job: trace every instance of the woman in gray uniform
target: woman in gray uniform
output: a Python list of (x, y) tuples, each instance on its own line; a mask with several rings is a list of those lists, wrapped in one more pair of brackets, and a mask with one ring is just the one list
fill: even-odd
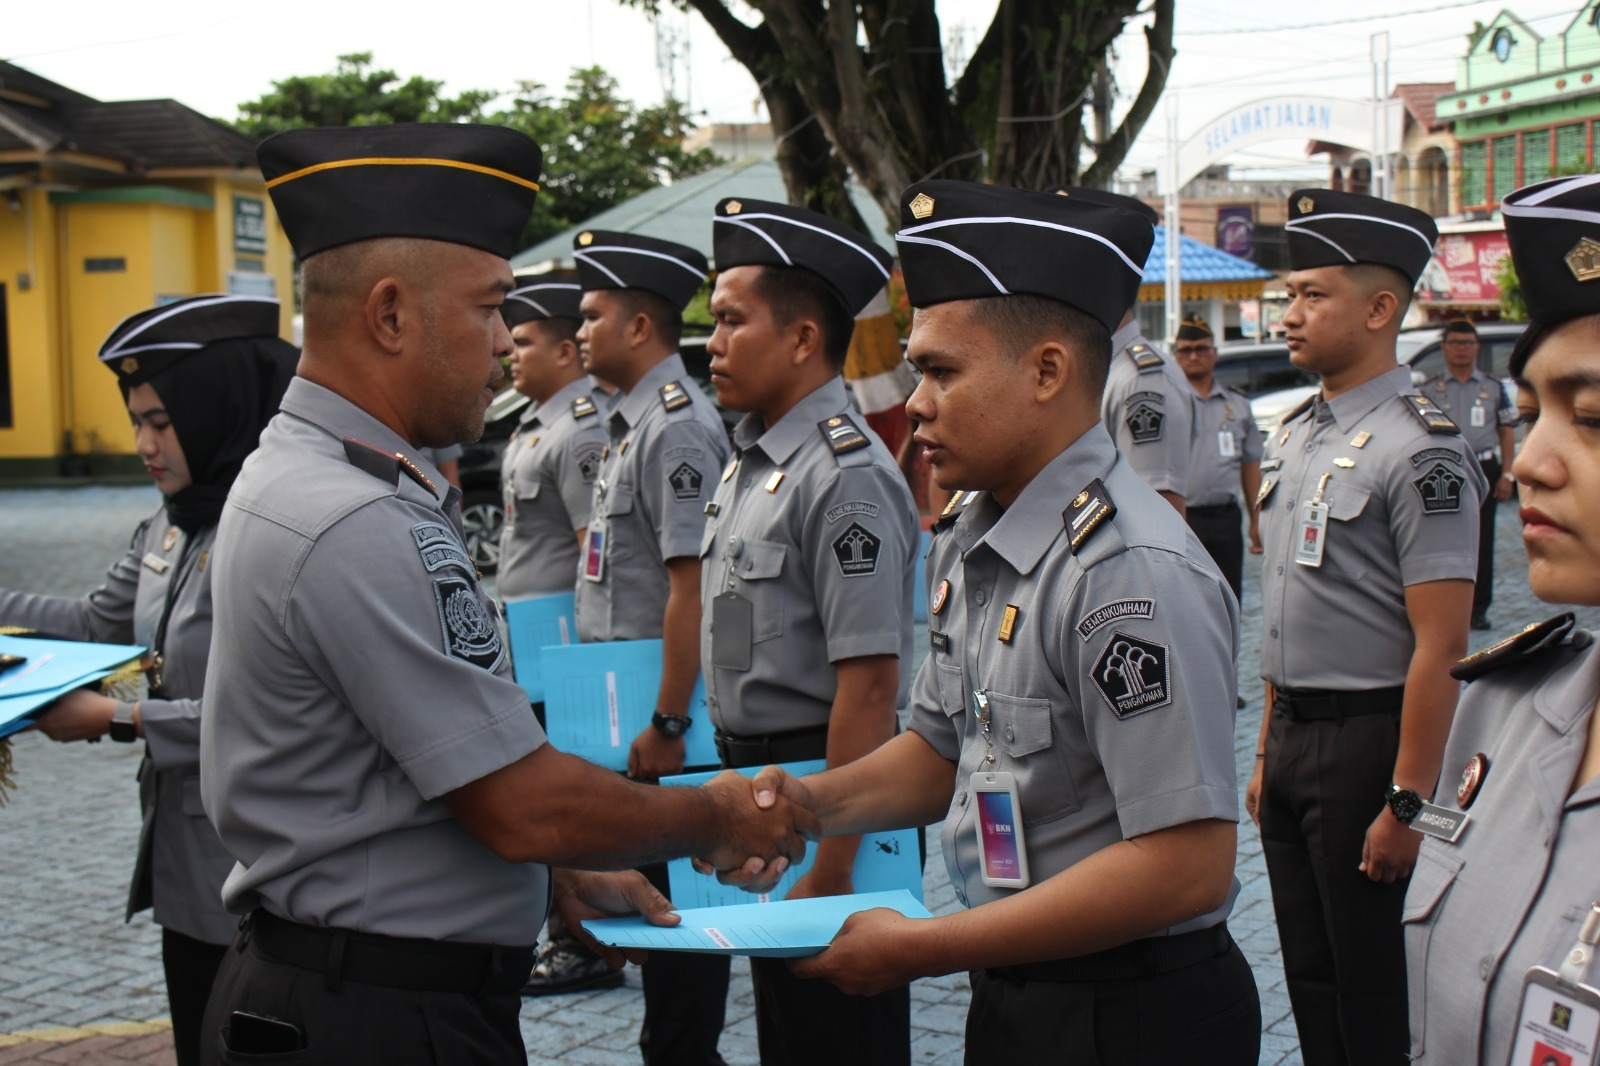
[(296, 367), (298, 351), (278, 337), (279, 301), (232, 296), (200, 296), (144, 311), (121, 322), (104, 344), (99, 357), (116, 373), (132, 420), (136, 451), (164, 497), (163, 508), (138, 527), (125, 554), (111, 565), (103, 586), (82, 599), (0, 591), (0, 622), (62, 639), (145, 645), (147, 697), (123, 702), (84, 688), (56, 702), (33, 727), (58, 741), (143, 738), (147, 748), (138, 774), (143, 824), (126, 917), (151, 906), (163, 932), (163, 959), (179, 1066), (198, 1062), (200, 1024), (217, 966), (239, 923), (222, 908), (221, 887), (233, 864), (202, 809), (199, 786), (199, 742), (201, 703), (212, 629), (211, 558), (218, 523), (229, 488), (277, 408)]
[[(1583, 1001), (1571, 988), (1543, 995), (1534, 987), (1524, 1008), (1524, 980), (1532, 967), (1543, 967), (1571, 983), (1600, 984), (1600, 966), (1582, 972), (1595, 951), (1575, 951), (1581, 931), (1590, 940), (1600, 928), (1589, 916), (1600, 887), (1600, 766), (1600, 661), (1591, 632), (1574, 629), (1574, 615), (1567, 613), (1532, 626), (1460, 663), (1451, 673), (1466, 681), (1446, 750), (1436, 807), (1424, 807), (1411, 826), (1427, 833), (1410, 883), (1404, 910), (1411, 1017), (1412, 1059), (1433, 1066), (1498, 1066), (1541, 1061), (1541, 1049), (1566, 1048), (1557, 1063), (1592, 1063), (1593, 1033), (1587, 1055), (1567, 1042), (1584, 1039), (1571, 1004)], [(1526, 436), (1514, 462), (1532, 592), (1553, 603), (1600, 606), (1600, 351), (1600, 176), (1546, 181), (1514, 192), (1502, 204), (1509, 241), (1532, 321), (1510, 361)]]

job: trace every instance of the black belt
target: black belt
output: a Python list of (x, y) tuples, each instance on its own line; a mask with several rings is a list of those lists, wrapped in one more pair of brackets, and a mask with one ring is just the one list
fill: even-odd
[(1359, 691), (1309, 690), (1277, 690), (1273, 709), (1293, 721), (1300, 722), (1335, 720), (1380, 714), (1397, 713), (1402, 709), (1404, 686), (1395, 686), (1389, 688)]
[(1226, 514), (1238, 512), (1239, 508), (1237, 500), (1230, 500), (1226, 503), (1211, 505), (1202, 505), (1190, 506), (1186, 508), (1186, 513), (1198, 516), (1222, 516)]
[(717, 730), (714, 736), (716, 750), (725, 768), (736, 768), (826, 758), (827, 745), (827, 725), (759, 736), (736, 736)]
[(261, 951), (280, 961), (327, 977), (329, 991), (337, 990), (343, 980), (399, 989), (480, 995), (518, 991), (525, 985), (533, 965), (533, 947), (510, 947), (486, 944), (398, 938), (333, 928), (310, 927), (282, 919), (258, 908), (243, 919), (236, 946), (240, 951), (253, 940)]
[(1089, 955), (1066, 959), (992, 968), (987, 973), (1009, 979), (1061, 983), (1083, 983), (1144, 979), (1185, 968), (1229, 952), (1233, 942), (1226, 923), (1205, 929), (1166, 937), (1145, 938)]

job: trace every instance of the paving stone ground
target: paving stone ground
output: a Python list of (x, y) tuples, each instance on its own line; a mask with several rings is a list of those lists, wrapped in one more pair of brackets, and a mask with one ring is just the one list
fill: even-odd
[[(56, 745), (35, 734), (14, 738), (19, 787), (0, 815), (0, 1064), (172, 1062), (157, 928), (143, 915), (124, 925), (121, 916), (137, 838), (136, 747), (111, 744)], [(160, 502), (150, 488), (0, 489), (0, 587), (77, 595), (90, 590), (140, 520)], [(635, 1044), (643, 1003), (636, 969), (629, 969), (624, 988), (524, 1002), (521, 1025), (533, 1066), (632, 1066), (640, 1061)], [(1262, 1064), (1300, 1064), (1298, 1042), (1286, 995), (1263, 859), (1256, 833), (1247, 820), (1241, 828), (1237, 871), (1242, 887), (1230, 925), (1254, 969), (1263, 1004)], [(964, 974), (916, 982), (913, 988), (913, 1058), (918, 1064), (959, 1064), (968, 993)], [(1474, 647), (1553, 611), (1529, 595), (1514, 508), (1500, 513), (1495, 634), (1474, 634)], [(748, 966), (736, 961), (721, 1052), (735, 1066), (758, 1062)], [(1259, 557), (1246, 559), (1242, 674), (1253, 679), (1260, 645)], [(1236, 756), (1241, 788), (1251, 770), (1262, 705), (1261, 685), (1250, 679), (1236, 729)], [(924, 885), (928, 904), (938, 914), (956, 909), (934, 833)], [(1580, 625), (1600, 629), (1600, 610), (1580, 612)]]

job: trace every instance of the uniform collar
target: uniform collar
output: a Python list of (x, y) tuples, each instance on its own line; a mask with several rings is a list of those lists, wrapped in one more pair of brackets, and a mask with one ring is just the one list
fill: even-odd
[(1008, 509), (991, 518), (999, 510), (991, 497), (984, 495), (975, 509), (982, 518), (993, 522), (981, 532), (963, 522), (957, 522), (958, 540), (970, 536), (973, 544), (963, 546), (963, 555), (979, 543), (986, 544), (1022, 575), (1030, 573), (1064, 531), (1063, 511), (1066, 503), (1095, 479), (1106, 479), (1116, 460), (1115, 446), (1102, 423), (1096, 423), (1040, 471)]
[(347, 437), (381, 450), (405, 456), (436, 486), (444, 489), (443, 505), (447, 508), (461, 494), (419, 450), (365, 410), (330, 389), (297, 376), (290, 383), (280, 404), (281, 411), (299, 418), (325, 431), (340, 441)]
[(547, 426), (554, 422), (564, 411), (569, 411), (574, 398), (581, 395), (588, 395), (590, 391), (590, 379), (585, 375), (578, 378), (564, 386), (547, 400), (536, 405), (534, 410), (523, 421), (538, 421), (540, 425)]
[(1382, 403), (1412, 390), (1409, 368), (1398, 366), (1329, 401), (1322, 401), (1321, 393), (1308, 411), (1313, 418), (1319, 406), (1325, 406), (1331, 410), (1335, 422), (1341, 430), (1346, 430), (1377, 408)]
[(1138, 322), (1136, 318), (1113, 332), (1111, 339), (1112, 356), (1119, 354), (1128, 347), (1137, 342), (1143, 340)]
[(1592, 639), (1589, 645), (1539, 687), (1534, 695), (1534, 707), (1541, 717), (1558, 732), (1564, 735), (1594, 708), (1600, 689), (1600, 654), (1596, 653), (1597, 644)]
[(849, 401), (842, 377), (835, 376), (804, 397), (771, 428), (762, 433), (760, 416), (752, 413), (742, 418), (734, 432), (734, 443), (743, 451), (758, 447), (774, 464), (783, 464), (791, 457), (804, 441), (816, 433), (817, 424), (848, 409)]
[(675, 352), (658, 363), (645, 373), (630, 391), (617, 403), (612, 412), (612, 419), (620, 417), (630, 429), (637, 425), (652, 403), (659, 403), (659, 388), (665, 384), (687, 377), (686, 369), (680, 354)]

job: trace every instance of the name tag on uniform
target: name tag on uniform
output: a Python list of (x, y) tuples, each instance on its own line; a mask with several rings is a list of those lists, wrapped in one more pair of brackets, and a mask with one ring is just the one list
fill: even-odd
[(1481, 428), (1487, 425), (1487, 411), (1480, 403), (1473, 406), (1470, 412), (1470, 425), (1474, 428)]
[(1219, 451), (1222, 458), (1233, 458), (1238, 454), (1235, 436), (1230, 430), (1225, 429), (1218, 432)]
[(606, 536), (604, 528), (592, 526), (586, 532), (583, 575), (586, 580), (597, 583), (603, 580), (604, 566), (604, 548)]
[(1294, 562), (1300, 565), (1316, 568), (1321, 567), (1325, 548), (1329, 508), (1326, 503), (1308, 501), (1302, 508)]
[(171, 563), (161, 558), (153, 553), (147, 553), (141, 563), (148, 569), (159, 575), (165, 574), (171, 567)]
[(1509, 1066), (1545, 1066), (1553, 1061), (1558, 1066), (1596, 1066), (1600, 1044), (1600, 993), (1587, 985), (1574, 985), (1561, 982), (1557, 973), (1544, 967), (1533, 967), (1525, 975), (1514, 1043)]
[(1464, 812), (1454, 811), (1424, 801), (1420, 812), (1410, 823), (1411, 828), (1426, 835), (1451, 843), (1457, 840), (1470, 819)]

